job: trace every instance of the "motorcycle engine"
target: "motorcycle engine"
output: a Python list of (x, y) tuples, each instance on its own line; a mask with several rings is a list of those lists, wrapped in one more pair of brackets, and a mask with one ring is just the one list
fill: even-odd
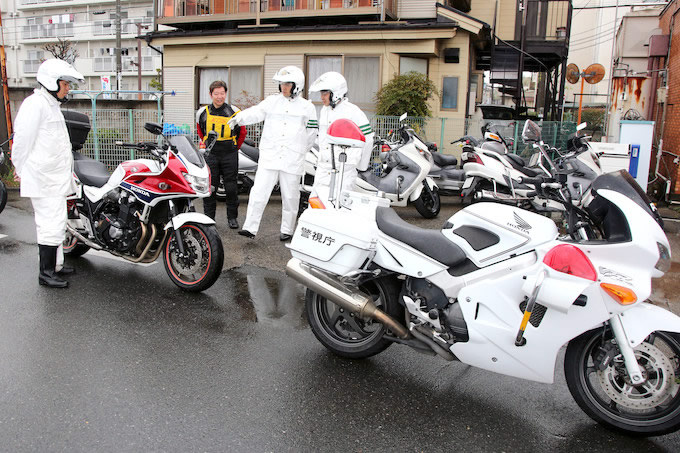
[(402, 296), (406, 295), (415, 301), (419, 303), (421, 311), (425, 313), (432, 319), (439, 319), (440, 323), (444, 329), (442, 337), (448, 336), (448, 340), (456, 342), (464, 342), (469, 340), (467, 325), (458, 301), (451, 302), (442, 289), (425, 279), (408, 278), (402, 290)]
[(108, 245), (112, 249), (122, 253), (131, 251), (139, 241), (141, 233), (141, 226), (137, 216), (134, 215), (137, 211), (135, 204), (136, 199), (125, 191), (115, 189), (107, 194), (103, 200), (95, 223), (97, 235), (101, 241)]

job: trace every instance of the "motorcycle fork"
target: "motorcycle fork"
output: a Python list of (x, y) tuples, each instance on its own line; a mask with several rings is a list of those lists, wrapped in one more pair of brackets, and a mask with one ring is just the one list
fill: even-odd
[(610, 325), (620, 351), (623, 357), (626, 370), (630, 378), (633, 385), (640, 384), (644, 381), (644, 379), (637, 360), (635, 356), (634, 351), (629, 342), (621, 321), (620, 315), (617, 315), (609, 320)]
[[(185, 251), (180, 231), (178, 229), (174, 229), (174, 232), (178, 250), (179, 252), (179, 256), (183, 258)], [(174, 203), (169, 199), (169, 206), (172, 218), (178, 215), (177, 209)]]

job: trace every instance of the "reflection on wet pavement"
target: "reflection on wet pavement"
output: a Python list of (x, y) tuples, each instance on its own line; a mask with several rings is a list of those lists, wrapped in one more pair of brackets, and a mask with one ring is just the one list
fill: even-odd
[(307, 323), (304, 311), (304, 287), (293, 280), (282, 274), (251, 266), (246, 266), (230, 271), (222, 276), (231, 279), (235, 294), (235, 302), (243, 311), (243, 319), (253, 321), (274, 327), (291, 327), (297, 330), (306, 329)]

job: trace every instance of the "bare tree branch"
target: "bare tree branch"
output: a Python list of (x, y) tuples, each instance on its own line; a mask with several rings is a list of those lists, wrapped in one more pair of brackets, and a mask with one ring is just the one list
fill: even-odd
[(68, 40), (67, 39), (57, 38), (57, 43), (49, 43), (44, 45), (43, 48), (46, 51), (52, 54), (53, 57), (63, 60), (71, 64), (73, 64), (79, 56), (79, 51), (75, 48), (75, 44)]

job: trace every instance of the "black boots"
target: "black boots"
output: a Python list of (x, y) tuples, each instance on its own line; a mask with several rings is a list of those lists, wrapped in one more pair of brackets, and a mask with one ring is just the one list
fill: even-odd
[(39, 277), (39, 285), (45, 285), (52, 288), (64, 288), (68, 287), (68, 282), (60, 278), (55, 270), (57, 253), (58, 246), (39, 245), (40, 270)]

